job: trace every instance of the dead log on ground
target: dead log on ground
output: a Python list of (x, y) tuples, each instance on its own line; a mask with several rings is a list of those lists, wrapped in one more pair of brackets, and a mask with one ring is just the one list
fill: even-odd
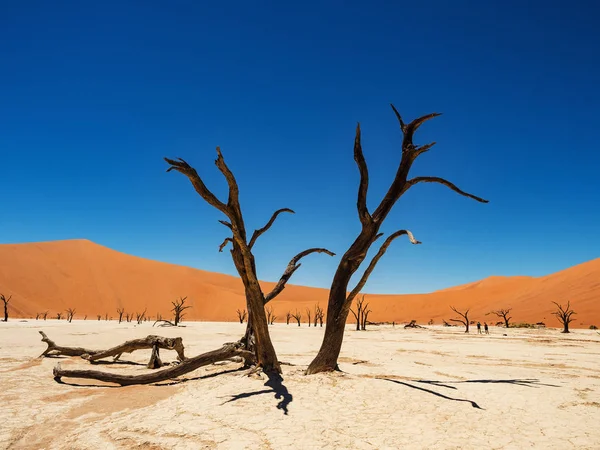
[(64, 378), (73, 378), (92, 379), (104, 382), (115, 383), (122, 386), (150, 384), (173, 379), (207, 365), (239, 356), (245, 359), (255, 361), (254, 353), (239, 348), (239, 343), (228, 343), (219, 349), (205, 353), (195, 357), (187, 359), (180, 364), (169, 368), (154, 372), (140, 375), (127, 375), (90, 370), (65, 370), (61, 368), (59, 363), (53, 370), (54, 379), (59, 382)]
[(418, 328), (425, 329), (426, 327), (421, 326), (416, 323), (416, 320), (411, 320), (411, 322), (410, 323), (405, 325), (404, 327), (405, 329), (410, 328)]
[(63, 355), (66, 356), (81, 356), (85, 354), (93, 354), (97, 352), (96, 350), (91, 350), (79, 347), (65, 347), (56, 345), (54, 341), (50, 340), (47, 336), (43, 331), (38, 331), (42, 336), (42, 342), (45, 342), (49, 347), (38, 357)]
[(114, 357), (113, 361), (117, 361), (123, 353), (131, 353), (136, 350), (149, 349), (156, 347), (168, 350), (176, 350), (179, 362), (185, 360), (184, 348), (181, 337), (173, 338), (167, 338), (154, 335), (150, 335), (144, 338), (127, 341), (120, 345), (111, 348), (107, 350), (92, 350), (79, 347), (67, 347), (59, 346), (46, 335), (43, 331), (38, 331), (42, 336), (42, 341), (46, 343), (48, 347), (39, 357), (60, 355), (67, 356), (79, 356), (91, 362), (110, 357)]

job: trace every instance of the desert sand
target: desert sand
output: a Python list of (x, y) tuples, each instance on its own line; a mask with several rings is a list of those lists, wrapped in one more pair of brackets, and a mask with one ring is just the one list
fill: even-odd
[[(38, 243), (0, 245), (0, 293), (13, 296), (10, 306), (10, 317), (34, 317), (37, 312), (49, 311), (53, 315), (68, 308), (76, 308), (76, 318), (95, 319), (97, 314), (115, 317), (117, 308), (123, 307), (131, 313), (140, 312), (147, 308), (147, 314), (153, 318), (159, 313), (165, 316), (170, 312), (171, 302), (180, 296), (187, 296), (192, 307), (185, 316), (190, 320), (217, 321), (235, 321), (237, 309), (246, 307), (242, 281), (236, 277), (134, 257), (85, 240), (68, 240)], [(463, 309), (471, 308), (471, 319), (494, 323), (501, 319), (485, 314), (500, 308), (513, 308), (513, 322), (544, 323), (549, 326), (559, 326), (558, 322), (551, 314), (554, 308), (553, 301), (565, 304), (568, 300), (577, 314), (571, 328), (600, 326), (600, 258), (542, 277), (506, 277), (496, 276), (473, 283), (427, 294), (407, 295), (366, 295), (372, 311), (369, 320), (377, 322), (407, 322), (413, 319), (426, 324), (431, 318), (438, 324), (455, 316), (448, 305)], [(288, 284), (285, 290), (272, 304), (280, 322), (287, 311), (304, 310), (317, 304), (326, 307), (328, 290)], [(264, 282), (265, 289), (271, 288), (273, 283)]]
[[(64, 379), (64, 385), (53, 381), (52, 368), (58, 363), (69, 368), (91, 368), (89, 363), (79, 358), (35, 358), (47, 347), (40, 340), (40, 328), (59, 344), (96, 348), (114, 346), (122, 341), (155, 333), (171, 337), (182, 336), (189, 357), (238, 339), (246, 326), (238, 323), (188, 322), (186, 327), (157, 329), (146, 323), (140, 325), (93, 321), (53, 322), (28, 321), (0, 323), (1, 392), (0, 449), (280, 449), (287, 448), (310, 449), (482, 449), (595, 449), (600, 448), (600, 375), (598, 371), (600, 336), (592, 330), (579, 330), (567, 336), (554, 329), (530, 330), (491, 328), (491, 335), (464, 334), (459, 328), (431, 327), (419, 330), (379, 325), (361, 333), (347, 329), (340, 362), (343, 373), (302, 375), (320, 345), (324, 329), (275, 323), (270, 330), (281, 361), (285, 361), (283, 386), (268, 385), (265, 376), (248, 376), (233, 362), (201, 368), (176, 382), (148, 386), (112, 387), (88, 380)], [(120, 364), (97, 364), (94, 368), (136, 374), (146, 372), (149, 350), (123, 356)], [(175, 360), (175, 352), (161, 352), (164, 361)]]

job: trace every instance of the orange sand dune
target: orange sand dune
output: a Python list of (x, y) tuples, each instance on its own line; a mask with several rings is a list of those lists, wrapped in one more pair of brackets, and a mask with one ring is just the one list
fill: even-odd
[[(236, 321), (236, 310), (245, 306), (242, 282), (235, 277), (144, 259), (121, 253), (85, 240), (70, 240), (38, 243), (0, 245), (0, 293), (13, 296), (9, 310), (12, 317), (32, 317), (38, 312), (49, 310), (51, 316), (70, 307), (76, 308), (76, 319), (88, 315), (88, 320), (95, 320), (97, 314), (115, 317), (117, 308), (122, 307), (131, 312), (140, 312), (147, 308), (147, 314), (155, 318), (158, 312), (166, 317), (169, 313), (170, 301), (181, 295), (187, 295), (192, 306), (186, 317), (191, 320), (224, 321)], [(480, 281), (427, 294), (409, 295), (366, 295), (372, 312), (369, 318), (373, 321), (401, 322), (415, 319), (422, 323), (433, 319), (436, 323), (455, 317), (448, 305), (453, 305), (460, 309), (471, 308), (471, 319), (494, 323), (500, 319), (485, 314), (494, 309), (513, 307), (513, 322), (544, 322), (549, 326), (558, 326), (558, 322), (551, 314), (553, 307), (552, 300), (564, 304), (568, 299), (578, 314), (572, 327), (588, 327), (591, 323), (600, 326), (600, 258), (544, 277), (491, 277)], [(318, 302), (325, 308), (328, 290), (289, 285), (272, 305), (281, 322), (287, 310), (303, 312)], [(273, 283), (264, 282), (265, 289), (272, 287)]]

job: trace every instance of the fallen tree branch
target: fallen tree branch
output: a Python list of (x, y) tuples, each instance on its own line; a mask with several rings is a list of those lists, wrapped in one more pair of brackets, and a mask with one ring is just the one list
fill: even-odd
[(184, 346), (181, 337), (169, 338), (154, 335), (150, 335), (144, 338), (131, 340), (119, 345), (106, 350), (94, 350), (78, 347), (67, 347), (59, 346), (46, 335), (43, 331), (38, 331), (42, 336), (42, 341), (46, 343), (48, 347), (39, 357), (60, 355), (67, 356), (79, 356), (91, 362), (110, 357), (114, 357), (113, 361), (117, 361), (123, 353), (131, 353), (137, 350), (159, 348), (176, 351), (178, 355), (178, 361), (185, 361)]
[(65, 370), (61, 368), (59, 363), (53, 370), (54, 381), (61, 382), (62, 378), (76, 378), (89, 379), (118, 384), (122, 386), (150, 384), (173, 379), (204, 366), (220, 361), (229, 359), (236, 356), (240, 356), (247, 360), (254, 360), (254, 353), (240, 349), (237, 343), (228, 343), (219, 349), (202, 354), (192, 358), (189, 358), (180, 364), (166, 369), (140, 375), (125, 375), (121, 374), (90, 370)]
[(97, 353), (97, 350), (92, 350), (79, 347), (66, 347), (60, 346), (50, 339), (47, 336), (43, 331), (38, 331), (42, 336), (42, 342), (44, 342), (48, 345), (47, 349), (38, 357), (41, 358), (47, 356), (57, 356), (61, 355), (68, 356), (81, 356), (85, 354), (91, 355)]
[(181, 337), (171, 338), (167, 338), (155, 335), (150, 335), (144, 338), (131, 340), (107, 350), (102, 351), (98, 351), (92, 354), (87, 354), (81, 355), (83, 358), (91, 362), (113, 356), (116, 360), (124, 353), (131, 353), (134, 351), (144, 349), (152, 349), (156, 347), (159, 349), (174, 350), (177, 352), (179, 361), (185, 361), (184, 346)]

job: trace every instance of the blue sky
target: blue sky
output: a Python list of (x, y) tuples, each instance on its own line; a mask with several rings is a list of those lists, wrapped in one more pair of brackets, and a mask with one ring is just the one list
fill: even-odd
[[(291, 207), (297, 215), (284, 215), (255, 246), (260, 278), (277, 280), (291, 256), (307, 247), (324, 246), (342, 255), (361, 228), (355, 208), (358, 176), (352, 153), (355, 124), (360, 120), (371, 179), (369, 206), (373, 210), (391, 182), (399, 160), (401, 136), (389, 103), (393, 102), (407, 120), (435, 110), (444, 114), (420, 128), (416, 143), (439, 142), (413, 166), (413, 175), (441, 176), (490, 201), (486, 206), (459, 196), (439, 185), (418, 185), (399, 201), (381, 231), (409, 228), (424, 245), (413, 246), (399, 239), (387, 252), (365, 288), (366, 292), (389, 293), (427, 292), (493, 275), (544, 275), (600, 256), (600, 193), (598, 129), (600, 58), (599, 7), (596, 2), (511, 1), (349, 2), (69, 2), (0, 2), (0, 151), (3, 168), (0, 178), (0, 243), (10, 243), (82, 238), (134, 255), (226, 273), (236, 273), (228, 253), (216, 251), (228, 231), (216, 221), (223, 217), (199, 198), (183, 175), (165, 172), (164, 156), (183, 157), (196, 167), (208, 186), (224, 199), (227, 186), (213, 163), (218, 144), (239, 182), (248, 229), (261, 227), (276, 208)], [(313, 254), (294, 276), (293, 283), (327, 288), (339, 259)]]

